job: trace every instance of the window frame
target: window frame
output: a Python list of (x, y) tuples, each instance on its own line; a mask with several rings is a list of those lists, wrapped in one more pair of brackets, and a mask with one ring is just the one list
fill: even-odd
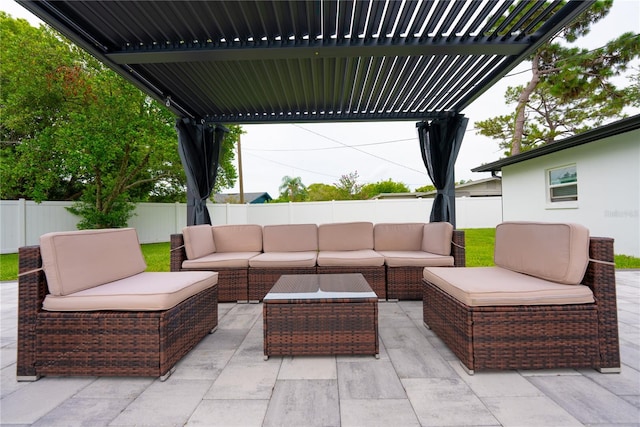
[[(546, 204), (548, 209), (569, 208), (577, 208), (578, 206), (579, 195), (578, 190), (578, 170), (576, 163), (563, 164), (565, 165), (556, 166), (545, 169), (546, 187), (545, 185), (546, 195)], [(552, 173), (555, 171), (573, 168), (575, 176), (574, 180), (568, 182), (552, 183)], [(571, 187), (575, 187), (575, 195), (569, 195), (564, 197), (553, 195), (553, 190), (557, 188), (568, 188)]]

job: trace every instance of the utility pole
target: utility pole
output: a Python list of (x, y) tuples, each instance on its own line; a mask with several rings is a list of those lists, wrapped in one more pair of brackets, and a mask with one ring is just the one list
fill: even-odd
[(243, 177), (242, 159), (241, 148), (241, 135), (239, 135), (238, 138), (237, 146), (238, 160), (239, 182), (240, 202), (240, 204), (244, 204), (244, 200)]

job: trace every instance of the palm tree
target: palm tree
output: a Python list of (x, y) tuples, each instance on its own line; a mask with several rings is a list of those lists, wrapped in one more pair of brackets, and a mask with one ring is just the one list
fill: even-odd
[(296, 201), (302, 201), (306, 199), (307, 195), (307, 190), (300, 177), (283, 176), (281, 186), (280, 184), (279, 190), (281, 193), (280, 197), (283, 199), (287, 199), (291, 202)]

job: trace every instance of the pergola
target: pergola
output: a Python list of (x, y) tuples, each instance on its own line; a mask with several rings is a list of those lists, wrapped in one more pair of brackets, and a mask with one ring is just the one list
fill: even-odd
[(206, 205), (216, 174), (220, 147), (226, 130), (223, 124), (249, 123), (417, 120), (421, 154), (429, 175), (438, 190), (430, 220), (455, 222), (453, 169), (467, 121), (460, 112), (558, 31), (591, 6), (594, 1), (490, 0), (352, 0), (122, 1), (105, 0), (19, 1), (22, 5), (152, 97), (167, 105), (178, 117), (177, 124), (179, 147), (188, 181), (188, 224), (210, 223)]

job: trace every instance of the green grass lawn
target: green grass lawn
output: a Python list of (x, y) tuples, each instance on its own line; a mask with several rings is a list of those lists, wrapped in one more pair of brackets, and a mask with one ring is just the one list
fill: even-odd
[(484, 228), (480, 229), (464, 229), (465, 235), (465, 250), (466, 266), (470, 267), (487, 266), (493, 266), (493, 252), (495, 241), (495, 229), (491, 228)]
[[(495, 239), (495, 229), (491, 228), (484, 228), (482, 229), (465, 229), (466, 265), (470, 267), (481, 266), (493, 266), (493, 251)], [(164, 243), (146, 244), (142, 245), (142, 250), (148, 266), (148, 271), (169, 271), (170, 267), (170, 243)], [(4, 254), (0, 256), (0, 281), (12, 281), (17, 280), (18, 268), (18, 254)], [(640, 258), (636, 258), (624, 255), (616, 255), (615, 260), (616, 268), (621, 269), (640, 269)]]

